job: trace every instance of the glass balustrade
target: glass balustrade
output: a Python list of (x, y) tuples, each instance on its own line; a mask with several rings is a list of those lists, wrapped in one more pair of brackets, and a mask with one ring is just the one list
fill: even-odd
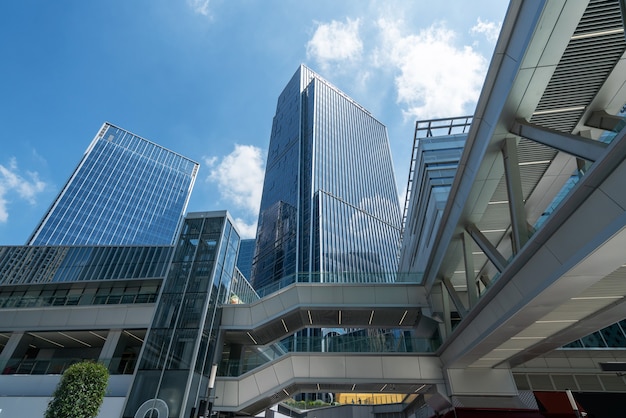
[(423, 273), (404, 273), (390, 272), (368, 273), (339, 272), (341, 273), (298, 273), (286, 276), (276, 282), (257, 290), (257, 294), (262, 298), (295, 283), (313, 283), (336, 284), (379, 284), (410, 283), (421, 284), (423, 279)]
[[(366, 353), (386, 355), (391, 354), (413, 354), (420, 353), (424, 354), (433, 353), (439, 348), (441, 342), (438, 336), (431, 338), (399, 337), (389, 338), (389, 335), (369, 336), (338, 335), (330, 338), (326, 337), (300, 337), (296, 339), (287, 339), (283, 342), (264, 347), (248, 347), (244, 352), (241, 359), (224, 359), (217, 370), (220, 376), (238, 376), (253, 370), (279, 358), (285, 354), (292, 353), (319, 353), (323, 355), (335, 353)], [(274, 346), (280, 346), (279, 350)]]
[(136, 362), (136, 357), (129, 357), (124, 355), (107, 359), (81, 358), (76, 357), (45, 359), (12, 359), (6, 360), (2, 366), (2, 375), (40, 375), (63, 374), (66, 369), (73, 364), (88, 360), (102, 363), (108, 368), (110, 375), (133, 374)]

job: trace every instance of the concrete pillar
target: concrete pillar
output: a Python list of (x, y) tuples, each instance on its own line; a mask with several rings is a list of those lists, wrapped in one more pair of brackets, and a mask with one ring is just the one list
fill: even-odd
[(24, 332), (13, 332), (10, 337), (4, 348), (0, 354), (0, 371), (4, 370), (24, 335)]
[(107, 337), (99, 356), (99, 361), (107, 365), (110, 371), (116, 370), (120, 360), (120, 358), (116, 358), (116, 349), (118, 345), (120, 339), (122, 335), (122, 330), (117, 329), (115, 330), (109, 330)]

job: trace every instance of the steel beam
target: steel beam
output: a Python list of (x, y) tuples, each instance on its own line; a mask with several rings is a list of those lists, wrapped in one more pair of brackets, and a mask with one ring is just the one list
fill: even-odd
[(515, 138), (505, 138), (502, 150), (508, 197), (509, 201), (508, 205), (511, 219), (512, 235), (512, 245), (513, 253), (516, 255), (528, 240), (528, 231), (522, 190), (521, 177), (519, 169), (519, 162), (517, 146), (517, 142)]
[(448, 293), (450, 298), (455, 306), (462, 319), (467, 313), (467, 310), (461, 299), (455, 289), (449, 278), (443, 276), (442, 281)]
[(472, 251), (472, 240), (468, 233), (464, 231), (463, 234), (463, 242), (464, 260), (467, 288), (469, 308), (473, 308), (476, 304), (478, 300), (478, 292), (475, 274), (474, 261)]
[(545, 145), (564, 152), (571, 155), (590, 161), (595, 161), (601, 158), (604, 154), (608, 145), (598, 141), (585, 138), (580, 136), (557, 131), (532, 124), (522, 119), (518, 119), (513, 124), (510, 130), (511, 133)]
[(585, 123), (585, 125), (595, 128), (609, 131), (618, 132), (626, 125), (626, 119), (622, 117), (608, 114), (607, 112), (603, 110), (592, 112), (592, 113), (589, 117)]
[(466, 230), (472, 238), (498, 270), (498, 271), (502, 272), (505, 268), (508, 263), (504, 257), (500, 253), (493, 244), (491, 244), (481, 231), (473, 224), (469, 224), (466, 228)]
[(450, 302), (450, 298), (447, 290), (445, 285), (442, 281), (440, 284), (441, 288), (441, 297), (443, 313), (444, 327), (445, 331), (444, 340), (450, 336), (452, 332), (451, 315)]

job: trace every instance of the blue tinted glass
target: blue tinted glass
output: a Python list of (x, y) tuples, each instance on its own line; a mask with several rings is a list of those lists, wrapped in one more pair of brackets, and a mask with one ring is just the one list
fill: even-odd
[(187, 204), (198, 165), (186, 158), (114, 126), (106, 124), (89, 147), (85, 155), (29, 241), (30, 245), (141, 244), (146, 245), (169, 244), (173, 242)]
[(301, 66), (279, 97), (271, 134), (258, 227), (256, 249), (252, 270), (252, 281), (255, 288), (259, 288), (297, 272), (394, 272), (397, 267), (400, 232), (400, 212), (392, 161), (385, 126), (354, 101), (307, 68)]

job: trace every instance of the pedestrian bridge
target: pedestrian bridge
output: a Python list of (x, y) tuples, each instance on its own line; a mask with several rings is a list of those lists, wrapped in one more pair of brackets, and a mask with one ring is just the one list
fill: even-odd
[(251, 414), (255, 414), (298, 393), (313, 393), (317, 392), (390, 393), (423, 394), (428, 392), (433, 384), (444, 384), (441, 365), (436, 355), (423, 355), (390, 353), (382, 354), (358, 353), (290, 353), (238, 377), (218, 377), (215, 387), (215, 409), (222, 411), (241, 412)]
[[(362, 353), (356, 352), (291, 352), (277, 348), (251, 369), (237, 367), (238, 376), (222, 376), (216, 381), (216, 410), (257, 412), (297, 392), (364, 390), (417, 392), (437, 387), (453, 398), (478, 397), (489, 407), (489, 395), (514, 398), (518, 394), (510, 369), (626, 317), (626, 119), (626, 42), (620, 1), (511, 1), (476, 110), (445, 206), (430, 216), (432, 235), (423, 236), (424, 227), (411, 224), (422, 218), (428, 196), (413, 196), (408, 204), (400, 272), (420, 278), (412, 283), (378, 284), (294, 284), (249, 305), (224, 307), (221, 337), (237, 346), (259, 347), (273, 343), (303, 328), (392, 328), (401, 331), (411, 329), (428, 339), (436, 330), (443, 340), (433, 353), (425, 351)], [(428, 254), (419, 252), (421, 240), (428, 240)]]
[[(409, 395), (423, 394), (433, 390), (433, 384), (444, 383), (439, 360), (434, 354), (440, 344), (436, 321), (423, 314), (422, 308), (426, 306), (424, 287), (417, 283), (308, 283), (296, 282), (249, 304), (229, 305), (222, 307), (221, 337), (231, 352), (220, 365), (215, 388), (215, 410), (255, 414), (272, 405), (301, 392), (405, 393)], [(285, 343), (277, 343), (304, 328), (321, 328), (330, 331), (325, 335), (300, 335)], [(364, 332), (338, 335), (331, 330), (341, 329), (360, 329)], [(368, 334), (367, 329), (386, 329), (394, 332)], [(234, 347), (246, 347), (233, 357)], [(413, 275), (418, 282), (421, 276)]]
[[(427, 304), (424, 287), (417, 283), (295, 283), (250, 304), (225, 305), (222, 310), (221, 328), (225, 335), (226, 341), (242, 344), (264, 345), (279, 340), (304, 328), (374, 328), (423, 329), (432, 334), (433, 320), (423, 316), (422, 310)], [(416, 280), (422, 277), (415, 275)]]
[[(468, 367), (489, 369), (513, 367), (625, 318), (626, 292), (626, 202), (623, 191), (626, 180), (626, 121), (623, 116), (626, 109), (626, 41), (619, 1), (572, 1), (511, 2), (477, 107), (466, 137), (465, 147), (444, 209), (431, 219), (441, 219), (433, 226), (432, 251), (422, 265), (414, 250), (422, 236), (404, 236), (401, 272), (422, 271), (432, 313), (443, 318), (444, 342), (439, 352), (446, 368), (460, 370)], [(418, 217), (421, 200), (416, 198), (409, 207), (406, 231)]]

